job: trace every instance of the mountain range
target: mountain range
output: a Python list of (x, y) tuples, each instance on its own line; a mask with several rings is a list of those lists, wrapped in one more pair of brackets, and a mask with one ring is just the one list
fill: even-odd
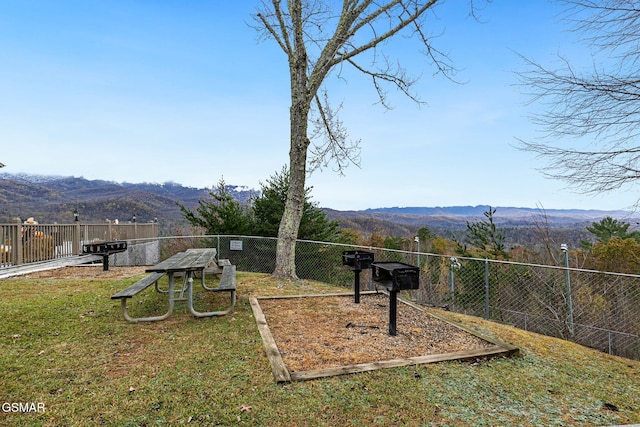
[[(138, 223), (158, 220), (164, 233), (170, 233), (172, 228), (186, 225), (177, 203), (192, 209), (197, 208), (199, 200), (210, 198), (209, 189), (188, 187), (173, 182), (133, 184), (99, 180), (89, 180), (79, 177), (46, 176), (0, 173), (0, 223), (8, 223), (18, 217), (23, 220), (31, 216), (41, 223), (65, 223), (72, 222), (74, 209), (78, 211), (82, 222), (101, 222), (108, 219), (131, 220), (135, 212)], [(428, 227), (437, 234), (464, 230), (467, 223), (484, 219), (484, 213), (491, 207), (484, 205), (472, 206), (430, 207), (382, 207), (356, 211), (343, 211), (324, 209), (328, 218), (336, 220), (344, 227), (353, 228), (365, 234), (376, 232), (384, 235), (405, 236), (414, 234), (420, 227)], [(540, 226), (557, 229), (580, 229), (608, 215), (632, 223), (640, 221), (640, 216), (627, 211), (616, 211), (569, 209), (565, 210), (515, 207), (495, 207), (494, 220), (499, 227), (509, 229), (519, 229), (521, 235), (525, 229)], [(228, 189), (238, 201), (244, 202), (260, 193), (251, 188), (229, 185)]]
[[(185, 223), (177, 202), (191, 209), (198, 207), (198, 201), (209, 197), (209, 189), (186, 187), (172, 182), (135, 184), (98, 180), (89, 180), (79, 177), (45, 176), (1, 173), (0, 178), (0, 223), (12, 222), (17, 217), (23, 220), (32, 217), (41, 223), (67, 223), (73, 221), (74, 217), (73, 213), (76, 209), (82, 222), (101, 222), (108, 220), (130, 221), (135, 213), (137, 222), (148, 222), (157, 220), (165, 231)], [(257, 192), (244, 187), (228, 186), (238, 200), (245, 201)]]

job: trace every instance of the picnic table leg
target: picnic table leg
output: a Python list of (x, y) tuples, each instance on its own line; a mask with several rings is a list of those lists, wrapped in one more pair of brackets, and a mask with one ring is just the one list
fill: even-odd
[[(180, 298), (176, 299), (177, 300), (185, 300), (184, 295), (184, 291), (187, 289), (186, 278), (183, 281), (182, 286), (180, 290)], [(165, 290), (160, 288), (158, 284), (158, 282), (155, 283), (155, 288), (157, 292), (162, 293), (169, 293), (169, 290)], [(173, 271), (168, 273), (170, 283), (174, 281), (174, 275)]]
[(131, 317), (127, 312), (126, 303), (128, 298), (121, 298), (121, 305), (124, 318), (128, 321), (133, 323), (142, 322), (146, 322), (163, 320), (169, 317), (172, 313), (174, 305), (173, 288), (173, 281), (170, 277), (169, 284), (169, 292), (168, 290), (169, 304), (168, 311), (164, 315), (136, 318)]
[[(216, 287), (210, 287), (206, 285), (205, 280), (205, 269), (203, 269), (202, 272), (202, 277), (201, 284), (203, 288), (204, 289), (208, 291), (212, 291), (216, 289)], [(215, 274), (214, 272), (213, 274)]]
[(190, 286), (189, 279), (190, 277), (192, 282), (191, 272), (186, 272), (184, 276), (183, 277), (182, 285), (180, 291), (180, 295), (178, 299), (176, 300), (184, 301), (185, 299), (184, 294), (185, 290), (187, 290)]
[(235, 289), (229, 291), (231, 294), (231, 305), (228, 309), (223, 311), (201, 312), (196, 311), (193, 306), (193, 282), (192, 273), (188, 272), (189, 277), (187, 286), (188, 292), (188, 306), (189, 310), (194, 316), (199, 317), (205, 317), (220, 316), (225, 315), (231, 312), (235, 306), (236, 300), (236, 293)]
[(169, 290), (160, 289), (159, 284), (158, 286), (158, 281), (156, 281), (155, 284), (155, 288), (157, 292), (162, 293), (169, 293)]
[(217, 288), (215, 287), (210, 287), (206, 286), (203, 282), (202, 285), (203, 289), (207, 290), (208, 291), (213, 291)]
[(205, 268), (203, 268), (201, 272), (201, 284), (204, 289), (208, 289), (207, 288), (205, 281)]

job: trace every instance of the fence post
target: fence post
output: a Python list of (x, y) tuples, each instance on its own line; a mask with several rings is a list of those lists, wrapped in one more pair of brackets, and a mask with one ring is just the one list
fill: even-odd
[(21, 230), (21, 221), (18, 217), (17, 219), (15, 219), (14, 231), (12, 239), (12, 252), (14, 252), (13, 259), (16, 265), (20, 265), (23, 264), (23, 244)]
[(489, 321), (489, 301), (490, 297), (489, 286), (489, 263), (488, 259), (485, 258), (485, 319)]
[(569, 331), (572, 339), (574, 338), (574, 327), (572, 303), (572, 299), (570, 277), (569, 265), (568, 252), (568, 248), (567, 244), (561, 244), (561, 249), (564, 254), (565, 260), (566, 278), (567, 294), (568, 316)]
[(80, 248), (80, 244), (81, 240), (80, 231), (81, 231), (80, 224), (79, 222), (75, 222), (75, 225), (72, 232), (73, 233), (72, 242), (72, 254), (75, 255), (79, 255), (81, 251)]
[(451, 257), (450, 260), (449, 283), (450, 292), (451, 306), (451, 311), (455, 313), (455, 295), (454, 274), (454, 270), (458, 269), (461, 267), (459, 263), (455, 257)]
[(13, 259), (17, 266), (24, 263), (23, 251), (22, 230), (22, 222), (20, 218), (16, 218), (14, 222), (15, 222), (14, 231), (13, 230), (14, 236), (12, 241), (15, 242), (12, 246), (12, 252), (15, 247), (15, 254), (13, 255)]

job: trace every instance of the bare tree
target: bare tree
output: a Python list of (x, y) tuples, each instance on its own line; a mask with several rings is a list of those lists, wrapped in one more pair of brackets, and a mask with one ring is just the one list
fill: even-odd
[[(547, 177), (565, 181), (570, 186), (583, 193), (602, 193), (636, 183), (640, 174), (640, 67), (640, 4), (637, 0), (558, 0), (565, 5), (565, 18), (574, 32), (592, 49), (593, 68), (583, 72), (576, 70), (567, 58), (562, 58), (562, 67), (552, 70), (526, 58), (528, 71), (518, 73), (520, 81), (533, 102), (540, 101), (544, 106), (543, 111), (531, 117), (543, 132), (543, 137), (536, 142), (520, 141), (522, 149), (535, 153), (546, 163), (542, 170)], [(562, 144), (569, 137), (580, 141), (591, 140), (588, 144), (576, 147), (567, 147)]]
[[(289, 279), (296, 278), (295, 265), (295, 245), (304, 202), (307, 168), (324, 167), (332, 162), (340, 173), (349, 164), (359, 162), (359, 141), (350, 141), (346, 129), (337, 115), (340, 109), (331, 107), (324, 82), (331, 74), (339, 78), (346, 68), (352, 68), (370, 79), (383, 106), (389, 108), (385, 87), (390, 85), (417, 102), (421, 101), (412, 89), (417, 80), (410, 76), (403, 67), (389, 58), (382, 50), (382, 43), (401, 34), (415, 38), (420, 42), (425, 54), (437, 71), (451, 79), (455, 71), (447, 56), (435, 48), (431, 42), (433, 36), (427, 32), (427, 14), (440, 0), (344, 0), (340, 2), (329, 0), (263, 0), (261, 8), (255, 17), (256, 28), (264, 38), (274, 40), (286, 55), (289, 63), (291, 96), (290, 117), (290, 145), (289, 160), (290, 182), (284, 214), (279, 229), (274, 276)], [(309, 124), (313, 124), (313, 131), (309, 133)], [(475, 10), (471, 0), (471, 12)]]

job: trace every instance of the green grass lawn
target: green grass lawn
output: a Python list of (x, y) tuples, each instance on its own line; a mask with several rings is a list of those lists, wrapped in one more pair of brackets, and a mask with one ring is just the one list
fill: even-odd
[[(234, 313), (225, 317), (197, 319), (189, 314), (184, 303), (178, 303), (173, 315), (162, 322), (131, 324), (123, 320), (118, 302), (109, 297), (141, 277), (122, 279), (9, 279), (0, 281), (0, 397), (2, 404), (0, 426), (219, 426), (236, 425), (263, 426), (513, 426), (593, 426), (640, 423), (640, 362), (606, 355), (574, 344), (461, 315), (446, 314), (453, 320), (498, 337), (520, 348), (520, 356), (479, 362), (449, 362), (383, 370), (282, 385), (274, 382), (248, 299), (260, 295), (335, 292), (337, 288), (309, 282), (289, 283), (282, 286), (265, 275), (238, 273), (238, 302)], [(151, 288), (132, 300), (131, 314), (161, 314), (165, 308), (161, 297)], [(19, 413), (7, 412), (11, 403), (30, 403), (44, 405), (44, 412)], [(215, 295), (221, 300), (207, 301), (224, 307), (228, 295)]]

